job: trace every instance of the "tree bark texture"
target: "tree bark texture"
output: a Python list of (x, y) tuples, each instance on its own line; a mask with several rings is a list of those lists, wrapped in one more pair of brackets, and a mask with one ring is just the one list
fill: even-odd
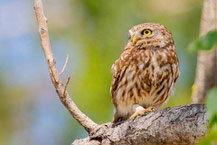
[[(217, 48), (215, 45), (214, 48), (210, 51), (201, 51), (198, 53), (197, 64), (196, 75), (193, 92), (192, 93), (192, 102), (195, 103), (200, 103), (204, 102), (207, 91), (213, 87), (217, 86)], [(217, 29), (217, 0), (204, 0), (203, 8), (202, 13), (200, 31), (200, 36), (203, 36), (209, 32)]]
[(163, 110), (159, 110), (156, 112), (151, 113), (145, 116), (138, 117), (133, 121), (129, 120), (122, 122), (118, 124), (114, 124), (110, 123), (102, 124), (100, 128), (96, 130), (86, 138), (74, 141), (71, 145), (110, 145), (108, 144), (117, 145), (185, 145), (183, 144), (190, 145), (194, 145), (198, 141), (205, 136), (206, 132), (207, 118), (205, 113), (205, 109), (204, 105), (200, 104), (193, 104), (191, 105), (185, 105), (171, 108), (167, 108)]

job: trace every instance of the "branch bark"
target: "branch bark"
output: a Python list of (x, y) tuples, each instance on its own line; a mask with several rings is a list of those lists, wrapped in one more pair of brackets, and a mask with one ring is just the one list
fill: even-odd
[(207, 118), (205, 114), (205, 109), (204, 105), (200, 104), (193, 104), (191, 105), (187, 105), (170, 108), (167, 108), (163, 110), (158, 110), (157, 112), (151, 113), (146, 116), (141, 117), (137, 117), (134, 121), (128, 120), (119, 124), (106, 123), (100, 126), (102, 127), (93, 134), (86, 138), (74, 141), (71, 145), (99, 145), (103, 144), (108, 145), (108, 144), (119, 145), (185, 145), (194, 145), (199, 140), (205, 136), (206, 132)]
[[(60, 99), (63, 104), (71, 114), (86, 130), (86, 131), (90, 133), (93, 130), (99, 126), (89, 118), (83, 113), (82, 113), (73, 101), (66, 90), (67, 84), (69, 83), (68, 81), (65, 88), (59, 74), (62, 74), (60, 73), (59, 73), (56, 66), (56, 62), (53, 54), (52, 51), (49, 38), (47, 23), (47, 20), (44, 14), (43, 9), (42, 1), (40, 0), (35, 0), (34, 7), (37, 20), (38, 24), (40, 37), (42, 50), (43, 50), (46, 60), (47, 61), (51, 79), (53, 84)], [(65, 68), (66, 67), (63, 67), (63, 72)], [(67, 64), (67, 60), (66, 58), (66, 62)]]
[[(216, 46), (211, 50), (213, 51), (201, 51), (198, 53), (197, 64), (196, 75), (195, 82), (193, 88), (194, 88), (192, 92), (192, 102), (195, 103), (200, 103), (204, 102), (205, 98), (206, 95), (208, 90), (215, 86), (217, 86), (217, 73), (216, 75), (217, 69), (217, 48)], [(217, 29), (217, 0), (204, 0), (201, 22), (200, 32), (200, 36), (203, 36), (209, 32)]]

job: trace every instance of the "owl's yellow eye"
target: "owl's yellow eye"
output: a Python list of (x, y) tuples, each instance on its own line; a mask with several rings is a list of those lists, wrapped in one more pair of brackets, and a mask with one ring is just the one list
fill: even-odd
[(144, 29), (142, 32), (142, 34), (148, 36), (146, 35), (151, 35), (152, 33), (153, 32), (149, 29)]

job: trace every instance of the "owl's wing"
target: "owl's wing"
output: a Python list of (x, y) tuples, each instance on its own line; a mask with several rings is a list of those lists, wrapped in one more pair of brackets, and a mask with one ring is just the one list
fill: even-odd
[(120, 58), (115, 61), (115, 62), (112, 66), (111, 71), (113, 74), (112, 81), (110, 89), (110, 92), (112, 96), (113, 102), (115, 105), (115, 101), (114, 101), (116, 94), (118, 86), (118, 85), (122, 79), (129, 64), (129, 53), (130, 52), (126, 51), (125, 52), (121, 54)]
[[(179, 66), (177, 64), (177, 70), (176, 68), (177, 72), (176, 70), (175, 75), (173, 84), (175, 84), (179, 76), (179, 72), (180, 74), (179, 70)], [(170, 94), (170, 96), (174, 95), (175, 89), (174, 85)]]
[(178, 79), (180, 71), (179, 73), (179, 69), (178, 68), (175, 76), (174, 83), (176, 83), (177, 79)]
[[(180, 73), (179, 68), (179, 63), (176, 53), (176, 51), (173, 57), (175, 60), (173, 63), (176, 62), (175, 68), (176, 66), (175, 70), (176, 70), (174, 73), (174, 79), (173, 84), (175, 84), (178, 78)], [(175, 90), (175, 89), (174, 85), (170, 94), (170, 96), (174, 94)]]
[(111, 85), (110, 90), (110, 92), (112, 96), (112, 99), (115, 95), (115, 93), (117, 89), (120, 79), (120, 74), (121, 76), (120, 70), (118, 66), (119, 62), (118, 64), (118, 60), (112, 65), (111, 72), (113, 73)]
[(178, 67), (174, 70), (176, 70), (175, 75), (174, 82), (175, 84), (178, 78), (180, 73), (179, 68), (179, 61), (177, 57), (177, 54), (175, 53), (176, 58), (175, 56), (176, 67)]

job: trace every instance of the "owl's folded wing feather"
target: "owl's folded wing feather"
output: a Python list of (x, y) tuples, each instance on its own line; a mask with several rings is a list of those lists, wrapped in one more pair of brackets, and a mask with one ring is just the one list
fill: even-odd
[(126, 50), (125, 52), (121, 54), (120, 58), (116, 60), (114, 64), (112, 66), (111, 71), (113, 74), (111, 86), (110, 90), (111, 96), (112, 94), (113, 103), (116, 105), (114, 100), (116, 95), (116, 90), (117, 92), (118, 85), (122, 79), (129, 64), (129, 56)]

